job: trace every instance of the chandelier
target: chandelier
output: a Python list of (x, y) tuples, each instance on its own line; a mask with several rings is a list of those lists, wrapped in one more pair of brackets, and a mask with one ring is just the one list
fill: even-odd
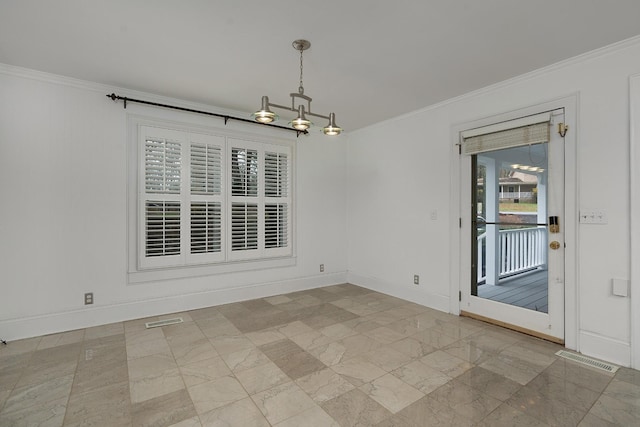
[[(335, 122), (335, 115), (332, 111), (328, 116), (311, 112), (311, 105), (312, 98), (304, 94), (303, 79), (303, 52), (311, 47), (309, 41), (300, 39), (296, 40), (292, 43), (293, 48), (300, 52), (300, 77), (298, 93), (290, 93), (291, 101), (291, 107), (275, 104), (270, 102), (267, 96), (262, 96), (261, 109), (255, 112), (252, 116), (257, 122), (268, 124), (278, 119), (278, 116), (269, 107), (297, 112), (297, 117), (288, 124), (302, 133), (314, 124), (306, 117), (311, 116), (328, 120), (328, 125), (321, 129), (325, 135), (338, 135), (343, 131)], [(300, 104), (296, 108), (296, 101)]]

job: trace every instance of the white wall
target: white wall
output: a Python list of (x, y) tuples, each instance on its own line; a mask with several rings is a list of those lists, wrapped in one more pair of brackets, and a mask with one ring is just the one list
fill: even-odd
[[(0, 277), (0, 338), (14, 339), (122, 320), (141, 317), (343, 282), (346, 278), (346, 150), (344, 137), (328, 138), (318, 133), (297, 139), (297, 261), (296, 266), (148, 283), (127, 284), (127, 113), (134, 113), (181, 122), (225, 128), (221, 119), (128, 104), (127, 110), (104, 96), (112, 92), (132, 97), (202, 109), (206, 107), (40, 73), (0, 64)], [(230, 121), (228, 127), (259, 134), (266, 129)], [(94, 306), (83, 306), (84, 292), (94, 292)], [(289, 132), (270, 131), (272, 135), (293, 138)], [(319, 263), (325, 263), (325, 273), (319, 273)], [(210, 106), (209, 111), (222, 112)]]
[[(512, 111), (578, 93), (578, 110), (577, 140), (578, 188), (578, 209), (603, 209), (608, 215), (608, 225), (578, 225), (578, 287), (578, 350), (625, 365), (630, 365), (630, 299), (611, 295), (611, 278), (629, 279), (630, 264), (629, 145), (629, 76), (640, 71), (640, 38), (615, 45), (462, 97), (373, 126), (350, 134), (347, 154), (348, 186), (348, 235), (349, 278), (351, 282), (415, 300), (445, 310), (449, 309), (450, 263), (457, 264), (450, 256), (450, 228), (455, 226), (460, 212), (451, 210), (452, 176), (452, 127), (457, 124)], [(412, 282), (413, 274), (420, 274), (422, 284), (416, 288)], [(430, 220), (432, 212), (437, 213), (437, 219)]]

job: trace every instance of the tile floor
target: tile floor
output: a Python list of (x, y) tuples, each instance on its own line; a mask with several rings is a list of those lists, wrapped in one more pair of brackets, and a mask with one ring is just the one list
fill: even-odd
[[(640, 425), (640, 372), (624, 368), (614, 375), (556, 358), (557, 345), (469, 319), (453, 316), (362, 288), (346, 284), (151, 318), (131, 321), (12, 342), (0, 348), (0, 426), (243, 426), (311, 427), (316, 426), (615, 426)], [(147, 330), (143, 323), (179, 315), (185, 320), (182, 324)]]

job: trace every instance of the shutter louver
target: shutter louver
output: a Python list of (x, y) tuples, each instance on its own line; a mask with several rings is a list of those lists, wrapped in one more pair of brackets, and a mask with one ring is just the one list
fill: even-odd
[(145, 252), (147, 257), (154, 257), (180, 254), (180, 202), (147, 201), (145, 205)]
[(231, 251), (237, 251), (252, 250), (258, 248), (258, 205), (254, 203), (232, 203), (232, 212), (231, 217), (232, 221), (231, 234)]
[(164, 139), (147, 139), (145, 142), (145, 189), (147, 193), (165, 193), (178, 194), (180, 190), (181, 147), (179, 142), (171, 141)]
[(221, 204), (217, 202), (191, 202), (191, 253), (209, 253), (221, 251)]
[(275, 248), (286, 247), (288, 244), (288, 208), (287, 204), (265, 204), (265, 248)]
[(241, 196), (256, 197), (258, 194), (258, 154), (257, 150), (253, 150), (242, 148), (236, 148), (232, 148), (231, 170), (232, 190), (232, 196)]
[(221, 152), (221, 148), (215, 145), (191, 143), (191, 150), (190, 164), (191, 168), (191, 193), (198, 194), (221, 195), (221, 167), (222, 163)]

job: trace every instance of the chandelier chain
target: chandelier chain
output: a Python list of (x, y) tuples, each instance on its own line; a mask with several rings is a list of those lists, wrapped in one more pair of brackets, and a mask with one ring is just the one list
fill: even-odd
[(303, 82), (303, 51), (304, 50), (300, 49), (300, 80), (299, 93), (302, 94), (304, 93)]

